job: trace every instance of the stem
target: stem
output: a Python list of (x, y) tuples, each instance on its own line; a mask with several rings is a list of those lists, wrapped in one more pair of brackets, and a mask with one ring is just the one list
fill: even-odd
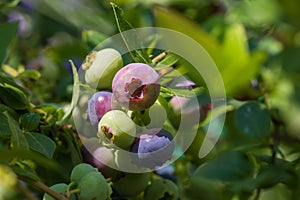
[(23, 186), (20, 182), (20, 180), (17, 184), (17, 187), (19, 191), (23, 194), (26, 199), (31, 200), (38, 200), (38, 198), (27, 188)]
[(169, 52), (165, 51), (163, 52), (155, 57), (155, 58), (152, 59), (152, 63), (155, 64), (164, 58), (168, 53)]
[(257, 188), (256, 193), (254, 199), (255, 200), (259, 200), (260, 195), (261, 191), (261, 189), (259, 188)]
[(18, 178), (23, 181), (41, 190), (58, 200), (69, 200), (66, 197), (60, 194), (53, 190), (43, 183), (39, 181), (35, 181), (28, 178), (23, 177), (19, 176)]
[(279, 127), (280, 125), (278, 123), (274, 122), (275, 126), (274, 134), (273, 139), (273, 144), (271, 146), (272, 151), (271, 162), (273, 164), (275, 164), (277, 151), (276, 148), (279, 145), (280, 141)]
[(72, 194), (79, 193), (80, 191), (80, 190), (78, 187), (77, 189), (71, 190), (69, 191), (67, 196), (69, 197), (67, 198), (70, 198)]

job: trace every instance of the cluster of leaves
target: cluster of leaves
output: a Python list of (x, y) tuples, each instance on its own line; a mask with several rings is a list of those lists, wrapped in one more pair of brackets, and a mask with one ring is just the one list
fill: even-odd
[[(126, 11), (122, 16), (120, 9), (115, 5), (113, 13), (108, 2), (100, 4), (95, 1), (84, 2), (79, 0), (77, 4), (68, 4), (72, 1), (21, 1), (15, 0), (1, 3), (0, 20), (11, 21), (17, 14), (19, 22), (0, 24), (0, 67), (0, 176), (3, 170), (2, 166), (8, 166), (13, 175), (9, 179), (17, 179), (12, 186), (18, 188), (15, 193), (6, 195), (14, 199), (25, 197), (29, 199), (36, 199), (35, 195), (42, 196), (44, 192), (60, 196), (47, 187), (59, 182), (69, 182), (71, 170), (75, 165), (82, 162), (80, 147), (81, 143), (69, 118), (78, 98), (78, 79), (76, 71), (76, 60), (80, 62), (89, 51), (110, 35), (130, 28), (129, 22), (135, 27), (155, 25), (182, 32), (192, 38), (204, 47), (218, 67), (224, 81), (228, 101), (225, 125), (220, 139), (214, 150), (205, 159), (199, 159), (198, 154), (204, 135), (206, 122), (202, 124), (194, 141), (185, 154), (171, 166), (175, 170), (171, 175), (172, 181), (176, 182), (182, 199), (299, 199), (300, 177), (300, 162), (299, 146), (300, 134), (299, 119), (300, 109), (299, 64), (299, 20), (300, 6), (297, 0), (285, 1), (256, 0), (246, 1), (164, 1), (159, 5), (152, 6), (148, 1), (122, 1), (118, 2)], [(176, 62), (176, 68), (197, 84), (206, 87), (201, 78), (184, 59), (170, 53), (161, 63), (172, 67)], [(138, 62), (150, 62), (147, 52), (135, 51), (130, 54), (132, 60)], [(68, 59), (75, 60), (71, 68)], [(3, 198), (0, 184), (0, 199)], [(125, 42), (133, 40), (124, 37)], [(173, 93), (165, 90), (165, 94)]]

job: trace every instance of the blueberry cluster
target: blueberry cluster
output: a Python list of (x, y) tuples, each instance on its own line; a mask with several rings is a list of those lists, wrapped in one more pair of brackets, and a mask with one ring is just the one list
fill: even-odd
[[(95, 168), (90, 165), (85, 163), (82, 163), (75, 166), (72, 170), (70, 177), (71, 182), (69, 184), (63, 183), (58, 183), (51, 186), (50, 188), (56, 192), (66, 197), (71, 200), (105, 200), (110, 199), (111, 194), (113, 190), (104, 177), (101, 172), (100, 172)], [(43, 200), (54, 200), (54, 198), (48, 194), (44, 194)]]
[[(103, 169), (104, 162), (116, 163), (116, 165), (123, 165), (120, 162), (121, 150), (131, 152), (132, 156), (128, 158), (135, 166), (153, 169), (163, 165), (166, 161), (171, 159), (175, 147), (172, 134), (158, 127), (142, 128), (136, 124), (145, 125), (144, 118), (140, 118), (139, 122), (133, 120), (133, 117), (145, 112), (149, 114), (148, 110), (155, 105), (160, 93), (160, 76), (152, 67), (147, 64), (141, 63), (131, 63), (124, 66), (121, 55), (116, 50), (110, 49), (103, 49), (87, 56), (86, 61), (82, 66), (85, 71), (85, 80), (90, 86), (94, 86), (98, 90), (88, 101), (87, 112), (87, 116), (92, 126), (97, 128), (97, 135), (102, 146), (89, 152), (89, 160), (93, 162), (93, 157), (99, 158), (102, 163), (97, 161), (99, 169)], [(103, 152), (110, 155), (110, 160), (102, 157)]]

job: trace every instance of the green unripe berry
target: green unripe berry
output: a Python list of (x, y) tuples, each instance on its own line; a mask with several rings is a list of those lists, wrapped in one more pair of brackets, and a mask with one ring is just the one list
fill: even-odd
[(125, 173), (123, 178), (122, 176), (118, 181), (113, 182), (113, 186), (119, 194), (123, 197), (133, 197), (138, 195), (145, 190), (145, 189), (148, 185), (150, 180), (150, 173)]
[(73, 181), (78, 184), (82, 178), (83, 177), (90, 172), (97, 172), (97, 169), (90, 165), (85, 163), (81, 163), (77, 165), (76, 165), (72, 170), (70, 178), (72, 182)]
[[(54, 185), (53, 185), (49, 188), (51, 189), (62, 195), (65, 195), (67, 190), (67, 184), (63, 183), (59, 183)], [(55, 198), (46, 193), (45, 192), (43, 199), (44, 200), (55, 200)]]
[(120, 148), (129, 150), (130, 147), (134, 140), (134, 137), (136, 133), (136, 127), (134, 122), (123, 112), (119, 110), (113, 110), (104, 114), (104, 115), (101, 119), (98, 125), (98, 135), (103, 143), (109, 145), (109, 144), (113, 144), (119, 147)]
[(121, 56), (119, 52), (114, 49), (110, 48), (106, 48), (99, 51), (94, 51), (89, 55), (86, 57), (86, 61), (85, 62), (82, 66), (83, 70), (85, 70), (85, 81), (90, 85), (99, 89), (106, 89), (111, 88), (112, 81), (117, 71), (123, 67), (123, 61)]
[(148, 186), (145, 191), (144, 195), (144, 199), (147, 200), (158, 200), (162, 199), (171, 200), (177, 200), (179, 197), (179, 191), (177, 186), (172, 181), (165, 179), (156, 179), (152, 181), (151, 185)]
[(100, 172), (90, 172), (84, 176), (80, 181), (78, 185), (78, 188), (80, 191), (78, 195), (78, 199), (81, 200), (104, 200), (109, 199), (112, 192), (111, 188), (108, 184), (103, 176)]

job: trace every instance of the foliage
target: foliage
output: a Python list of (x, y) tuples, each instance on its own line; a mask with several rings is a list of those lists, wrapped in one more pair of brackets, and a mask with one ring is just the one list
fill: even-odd
[[(226, 118), (221, 137), (211, 153), (204, 158), (199, 158), (198, 154), (209, 121), (210, 111), (206, 110), (207, 118), (199, 123), (196, 136), (192, 144), (182, 156), (168, 167), (149, 173), (134, 175), (115, 171), (108, 176), (104, 173), (106, 181), (100, 172), (88, 177), (91, 181), (99, 176), (95, 184), (87, 183), (101, 187), (106, 196), (112, 193), (110, 199), (124, 199), (115, 189), (135, 194), (125, 198), (130, 199), (156, 198), (169, 199), (177, 195), (181, 199), (251, 199), (255, 200), (276, 199), (300, 199), (300, 187), (300, 86), (299, 82), (300, 70), (299, 54), (300, 50), (300, 4), (297, 0), (286, 1), (256, 0), (246, 1), (228, 0), (224, 1), (170, 0), (161, 1), (117, 0), (112, 3), (93, 0), (85, 1), (81, 0), (71, 1), (4, 0), (0, 5), (0, 177), (8, 184), (0, 184), (0, 199), (42, 199), (45, 193), (57, 199), (80, 199), (89, 187), (71, 180), (72, 169), (86, 160), (81, 139), (89, 136), (76, 128), (72, 113), (77, 105), (81, 103), (80, 92), (90, 87), (80, 82), (81, 74), (78, 70), (85, 57), (100, 43), (114, 34), (130, 29), (148, 26), (164, 27), (186, 34), (203, 46), (218, 68), (224, 82), (227, 97)], [(192, 91), (197, 94), (197, 104), (206, 105), (209, 101), (206, 92), (206, 85), (202, 78), (185, 59), (171, 52), (166, 55), (155, 47), (159, 39), (154, 36), (147, 41), (141, 41), (136, 34), (130, 38), (126, 35), (122, 35), (123, 42), (129, 48), (137, 43), (148, 48), (130, 51), (128, 55), (122, 55), (124, 63), (139, 62), (153, 64), (156, 71), (163, 73), (165, 69), (175, 68), (196, 84), (185, 90), (174, 88), (161, 87), (158, 100), (161, 106), (168, 109), (171, 116), (165, 126), (169, 132), (176, 130), (176, 117), (171, 109), (170, 100), (173, 95), (189, 98)], [(128, 179), (132, 176), (143, 181), (137, 193)], [(136, 123), (148, 121), (147, 117), (136, 112), (131, 116)], [(154, 184), (165, 184), (169, 184), (164, 191)], [(56, 191), (56, 183), (64, 187)], [(168, 83), (167, 75), (161, 82)], [(149, 191), (158, 191), (152, 197)], [(180, 41), (175, 41), (180, 45), (185, 45)], [(187, 106), (193, 106), (192, 100)]]

